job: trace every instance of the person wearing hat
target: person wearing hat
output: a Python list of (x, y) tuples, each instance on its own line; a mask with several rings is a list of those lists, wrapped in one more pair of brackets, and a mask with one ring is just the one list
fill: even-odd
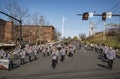
[(25, 60), (26, 54), (24, 49), (22, 49), (20, 54), (21, 56), (20, 62), (22, 66), (25, 62)]
[(52, 55), (52, 66), (54, 70), (55, 68), (57, 63), (56, 62), (57, 60), (56, 49), (53, 49), (53, 51), (51, 55)]
[(66, 52), (64, 47), (62, 47), (61, 51), (60, 49), (61, 57), (60, 61), (61, 60), (62, 63), (65, 59), (65, 56)]
[(108, 68), (111, 69), (112, 69), (113, 65), (113, 61), (116, 57), (115, 51), (111, 46), (107, 54), (108, 64)]

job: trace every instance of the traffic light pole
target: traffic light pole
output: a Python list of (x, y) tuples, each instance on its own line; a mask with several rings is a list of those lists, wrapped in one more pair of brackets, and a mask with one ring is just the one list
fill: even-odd
[(104, 27), (103, 36), (103, 40), (107, 39), (106, 38), (106, 22), (104, 21), (103, 23)]
[[(102, 14), (93, 14), (93, 16), (102, 16)], [(111, 16), (120, 16), (120, 14), (114, 14)], [(79, 16), (83, 16), (83, 14), (76, 14)]]
[[(105, 23), (106, 18), (109, 18), (105, 16), (107, 16), (106, 12), (102, 13), (104, 14), (93, 14), (93, 16), (102, 16), (103, 23), (104, 27), (103, 36), (103, 40), (107, 39), (106, 38), (106, 21)], [(76, 14), (79, 16), (83, 16), (82, 19), (84, 20), (88, 20), (88, 19), (90, 15), (88, 12), (84, 12), (86, 13), (80, 14)], [(120, 14), (111, 14), (111, 16), (120, 16)], [(87, 17), (85, 16), (86, 14), (87, 13), (88, 16)]]
[(9, 17), (19, 22), (20, 24), (20, 42), (19, 40), (21, 46), (22, 42), (22, 20), (20, 18), (20, 20), (8, 14), (1, 11), (0, 12), (0, 13)]

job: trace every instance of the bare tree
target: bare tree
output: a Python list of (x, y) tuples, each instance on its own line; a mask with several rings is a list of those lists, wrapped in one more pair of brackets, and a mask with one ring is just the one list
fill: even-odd
[[(22, 23), (28, 15), (28, 9), (19, 5), (19, 4), (16, 0), (12, 1), (14, 0), (11, 1), (5, 5), (5, 9), (4, 9), (6, 13), (7, 13), (12, 16), (18, 19), (22, 20)], [(14, 22), (14, 24), (18, 24), (18, 22), (11, 18), (8, 18)]]
[[(9, 1), (8, 4), (6, 1), (6, 4), (3, 9), (4, 9), (4, 12), (12, 16), (13, 17), (18, 19), (22, 21), (22, 24), (24, 19), (25, 21), (25, 19), (28, 15), (28, 9), (19, 5), (19, 3), (15, 0), (11, 0), (13, 1)], [(13, 33), (13, 37), (16, 43), (17, 38), (19, 38), (18, 35), (18, 27), (14, 26), (12, 31)], [(9, 17), (8, 18), (12, 21), (13, 21), (14, 24), (17, 25), (19, 24), (19, 22)]]
[(42, 26), (45, 26), (45, 19), (43, 15), (42, 17), (39, 13), (35, 12), (37, 13), (33, 13), (32, 17), (31, 15), (32, 20), (32, 24), (36, 26), (37, 26), (36, 33), (36, 43), (39, 41), (41, 44), (41, 39), (42, 41), (41, 36), (43, 34), (44, 34), (42, 30)]

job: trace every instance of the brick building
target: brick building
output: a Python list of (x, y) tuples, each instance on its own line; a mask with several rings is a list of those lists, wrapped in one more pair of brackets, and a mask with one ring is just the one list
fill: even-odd
[[(54, 27), (52, 26), (42, 26), (28, 25), (22, 25), (22, 36), (24, 41), (29, 42), (34, 42), (38, 41), (45, 42), (49, 42), (53, 40), (54, 40)], [(15, 40), (15, 39), (19, 38), (20, 27), (19, 29), (20, 26), (18, 25), (14, 25), (13, 22), (9, 21), (7, 21), (0, 19), (0, 41), (10, 42)]]
[(0, 19), (0, 41), (12, 41), (13, 39), (13, 29), (14, 25), (13, 27), (13, 22), (9, 21), (7, 21)]
[[(52, 26), (42, 26), (28, 25), (23, 25), (22, 28), (22, 36), (25, 41), (31, 41), (35, 42), (36, 41), (49, 42), (53, 40), (54, 40), (54, 27)], [(18, 30), (19, 30), (19, 29), (18, 28)]]

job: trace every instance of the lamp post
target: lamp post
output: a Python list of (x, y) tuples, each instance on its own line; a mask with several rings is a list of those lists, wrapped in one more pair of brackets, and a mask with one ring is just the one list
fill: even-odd
[(107, 39), (106, 38), (106, 24), (105, 20), (103, 24), (104, 28), (103, 35), (103, 40)]
[(64, 16), (62, 16), (62, 38), (64, 38), (64, 21), (68, 18), (64, 18)]

